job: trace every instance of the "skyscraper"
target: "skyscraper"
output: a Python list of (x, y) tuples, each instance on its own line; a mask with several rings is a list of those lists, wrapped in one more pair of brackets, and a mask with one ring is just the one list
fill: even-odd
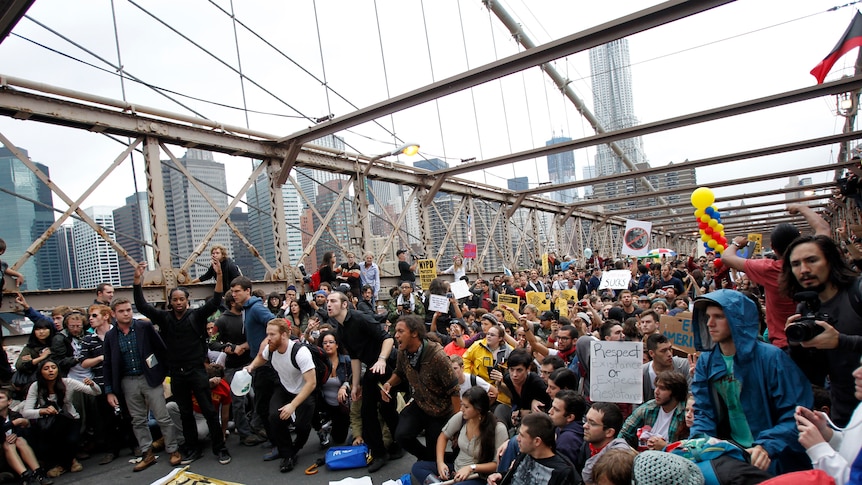
[[(592, 79), (593, 111), (605, 130), (613, 131), (638, 125), (638, 121), (634, 113), (631, 75), (628, 44), (628, 39), (624, 38), (590, 49), (589, 53)], [(606, 144), (598, 145), (595, 168), (598, 176), (626, 172), (620, 158)], [(641, 139), (638, 137), (615, 142), (635, 164), (646, 162)]]
[[(0, 226), (2, 230), (1, 236), (6, 243), (7, 249), (2, 259), (11, 265), (24, 254), (28, 248), (54, 221), (52, 192), (47, 186), (5, 147), (0, 147), (0, 187), (6, 191), (0, 193)], [(27, 290), (64, 288), (62, 275), (63, 273), (59, 251), (58, 238), (56, 234), (51, 236), (34, 256), (32, 256), (18, 271), (26, 278), (21, 288)], [(34, 163), (45, 175), (50, 176), (48, 167), (40, 163)], [(26, 156), (27, 151), (22, 149)]]
[(529, 187), (529, 177), (516, 177), (514, 178), (507, 179), (507, 185), (509, 190), (514, 191), (518, 191), (527, 190)]
[[(178, 268), (185, 259), (191, 254), (220, 216), (183, 174), (173, 167), (172, 160), (163, 161), (163, 182), (168, 221), (168, 230), (171, 237), (170, 243), (173, 265)], [(179, 161), (191, 175), (201, 182), (202, 188), (222, 211), (227, 208), (226, 179), (224, 165), (215, 161), (211, 152), (198, 149), (189, 149)], [(196, 261), (189, 269), (190, 277), (196, 278), (203, 274), (211, 265), (211, 257), (208, 248), (201, 252)], [(210, 241), (209, 245), (220, 244), (227, 248), (231, 255), (231, 230), (223, 223)]]
[[(546, 156), (547, 162), (549, 180), (551, 184), (557, 184), (575, 181), (576, 177), (574, 151), (567, 151)], [(566, 189), (549, 193), (550, 197), (554, 200), (564, 203), (571, 203), (577, 200), (577, 189)], [(554, 137), (546, 142), (546, 146), (550, 146), (556, 144), (571, 141), (571, 138), (559, 136), (561, 137)]]
[[(269, 264), (274, 266), (276, 254), (274, 241), (274, 231), (270, 218), (272, 210), (269, 199), (269, 185), (267, 173), (262, 173), (247, 193), (246, 197), (249, 205), (248, 218), (248, 231), (245, 235)], [(302, 232), (300, 221), (301, 208), (305, 205), (301, 200), (299, 193), (293, 183), (289, 181), (281, 187), (284, 212), (288, 250), (288, 255), (291, 265), (296, 265), (303, 249)], [(254, 275), (250, 278), (258, 280), (265, 276), (265, 268), (256, 257), (249, 268), (242, 267), (244, 273)]]
[[(344, 176), (331, 172), (303, 167), (296, 167), (296, 180), (300, 186), (304, 194), (308, 199), (312, 205), (316, 204), (316, 199), (318, 192), (318, 186), (323, 184), (330, 180), (339, 179), (345, 179)], [(343, 139), (335, 135), (327, 135), (327, 136), (311, 141), (310, 144), (328, 148), (343, 152), (345, 149), (345, 144)], [(305, 200), (301, 200), (303, 208), (306, 204)]]
[[(83, 221), (77, 220), (73, 223), (73, 235), (77, 260), (77, 268), (80, 288), (94, 288), (99, 284), (105, 282), (117, 286), (121, 285), (120, 266), (119, 256), (110, 243), (103, 238), (91, 227)], [(100, 226), (107, 230), (110, 237), (116, 239), (112, 231), (115, 229), (114, 222), (113, 208), (104, 206), (93, 206), (83, 211)]]
[(61, 283), (61, 288), (79, 288), (78, 282), (77, 259), (75, 251), (73, 230), (72, 226), (63, 224), (58, 230), (57, 234), (59, 250), (60, 265), (62, 270)]
[[(141, 242), (152, 241), (147, 196), (147, 192), (138, 192), (137, 194), (127, 197), (125, 205), (113, 211), (113, 221), (117, 232), (116, 240), (132, 258), (139, 262), (153, 262), (153, 254), (152, 249), (145, 246)], [(132, 286), (135, 268), (125, 262), (120, 262), (121, 285)]]

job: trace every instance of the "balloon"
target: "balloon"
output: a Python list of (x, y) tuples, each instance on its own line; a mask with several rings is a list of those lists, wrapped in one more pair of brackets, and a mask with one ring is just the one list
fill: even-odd
[(724, 226), (719, 221), (714, 228), (714, 229), (718, 231), (723, 235)]
[(707, 242), (711, 240), (711, 238), (707, 235), (703, 235), (702, 237), (701, 235), (701, 240), (705, 243), (709, 243)]
[(704, 212), (712, 217), (716, 216), (715, 215), (715, 210), (711, 207), (707, 207), (705, 210), (704, 208)]
[(725, 232), (724, 230), (720, 230), (719, 233), (723, 238), (725, 236)]
[(708, 224), (711, 219), (708, 215), (704, 214), (704, 215), (700, 217), (700, 221)]
[(711, 219), (708, 224), (711, 228), (715, 228), (716, 227), (718, 223), (716, 219)]
[(719, 254), (719, 255), (723, 253), (725, 248), (722, 247), (722, 246), (718, 246), (715, 248), (715, 252)]
[(703, 243), (703, 244), (706, 250), (709, 250), (710, 249), (708, 245), (708, 243), (704, 242)]
[(718, 244), (717, 244), (716, 240), (712, 239), (708, 242), (709, 247), (714, 249), (716, 248)]
[(705, 230), (705, 229), (710, 226), (706, 223), (704, 222), (700, 222), (699, 221), (698, 226), (700, 230)]
[(720, 270), (722, 268), (723, 264), (720, 258), (718, 258), (714, 260), (714, 266), (716, 270)]
[(715, 198), (712, 190), (707, 187), (700, 187), (692, 192), (691, 197), (691, 202), (694, 207), (698, 209), (705, 209), (713, 204)]
[(585, 258), (591, 258), (593, 253), (591, 249), (589, 248), (585, 248), (583, 252)]
[(704, 229), (704, 232), (708, 235), (712, 236), (714, 233), (714, 229), (708, 226)]
[(696, 209), (694, 212), (694, 214), (696, 218), (700, 218), (703, 214), (704, 216), (704, 210), (702, 209)]

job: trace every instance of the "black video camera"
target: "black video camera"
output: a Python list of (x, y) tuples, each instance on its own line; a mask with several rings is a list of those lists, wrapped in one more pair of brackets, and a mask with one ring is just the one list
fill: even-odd
[(804, 342), (810, 340), (824, 331), (824, 328), (816, 324), (815, 320), (825, 320), (826, 317), (818, 314), (820, 307), (820, 302), (817, 291), (803, 291), (794, 294), (794, 300), (799, 302), (797, 310), (801, 315), (801, 318), (788, 325), (786, 329), (786, 336), (789, 342), (794, 343)]

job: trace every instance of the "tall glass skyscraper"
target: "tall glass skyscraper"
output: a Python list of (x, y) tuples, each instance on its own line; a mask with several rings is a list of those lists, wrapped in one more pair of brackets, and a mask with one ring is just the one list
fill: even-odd
[[(5, 240), (7, 247), (6, 252), (1, 258), (11, 265), (22, 256), (31, 243), (45, 231), (54, 221), (53, 202), (52, 193), (46, 185), (5, 147), (0, 147), (0, 188), (5, 189), (0, 194), (0, 237)], [(39, 289), (63, 289), (63, 273), (56, 234), (50, 237), (37, 253), (26, 262), (18, 271), (26, 277), (22, 289), (34, 290)], [(35, 163), (39, 170), (49, 176), (49, 170), (44, 164)], [(31, 202), (37, 201), (45, 206)]]
[[(567, 151), (546, 156), (550, 184), (558, 184), (568, 182), (572, 182), (576, 180), (575, 159), (573, 151)], [(549, 193), (551, 199), (564, 203), (571, 203), (577, 200), (577, 189), (567, 189)], [(556, 144), (571, 141), (571, 138), (559, 136), (546, 141), (546, 146), (550, 146)]]

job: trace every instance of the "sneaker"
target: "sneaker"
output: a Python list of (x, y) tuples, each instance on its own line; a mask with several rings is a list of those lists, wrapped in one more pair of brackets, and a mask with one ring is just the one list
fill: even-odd
[(178, 451), (174, 451), (174, 452), (170, 454), (170, 462), (171, 466), (177, 466), (181, 464), (182, 460), (182, 456), (180, 452)]
[(70, 469), (71, 472), (75, 473), (79, 472), (83, 470), (83, 466), (81, 464), (77, 459), (73, 459)]
[(157, 440), (153, 441), (151, 447), (154, 452), (162, 451), (165, 447), (165, 441), (164, 437), (162, 437)]
[(58, 465), (49, 470), (46, 474), (48, 478), (56, 478), (65, 473), (67, 471), (62, 466)]
[(43, 468), (41, 467), (34, 471), (35, 479), (34, 481), (42, 485), (53, 485), (54, 481), (48, 478)]
[(321, 449), (328, 448), (331, 444), (331, 436), (332, 422), (328, 421), (322, 425), (320, 429), (317, 433), (320, 441), (320, 445)]
[(295, 467), (297, 459), (296, 460), (296, 455), (289, 457), (283, 458), (280, 465), (280, 473), (286, 473), (292, 471)]
[(245, 446), (255, 446), (264, 442), (265, 440), (257, 434), (252, 434), (240, 439), (240, 443)]
[(189, 465), (194, 461), (202, 457), (202, 453), (198, 448), (191, 450), (186, 454), (182, 456), (180, 464), (183, 465)]
[(404, 449), (400, 446), (396, 444), (392, 444), (388, 450), (388, 460), (397, 460), (403, 457), (405, 453)]
[(226, 448), (222, 448), (218, 453), (218, 462), (222, 465), (226, 465), (230, 463), (231, 461), (231, 456), (229, 452)]
[(116, 457), (116, 455), (112, 453), (106, 453), (102, 458), (99, 463), (99, 465), (105, 465), (111, 463)]
[(148, 449), (144, 454), (140, 462), (135, 465), (133, 469), (134, 472), (138, 472), (142, 471), (151, 466), (155, 464), (157, 460), (155, 455), (153, 454), (152, 449)]

